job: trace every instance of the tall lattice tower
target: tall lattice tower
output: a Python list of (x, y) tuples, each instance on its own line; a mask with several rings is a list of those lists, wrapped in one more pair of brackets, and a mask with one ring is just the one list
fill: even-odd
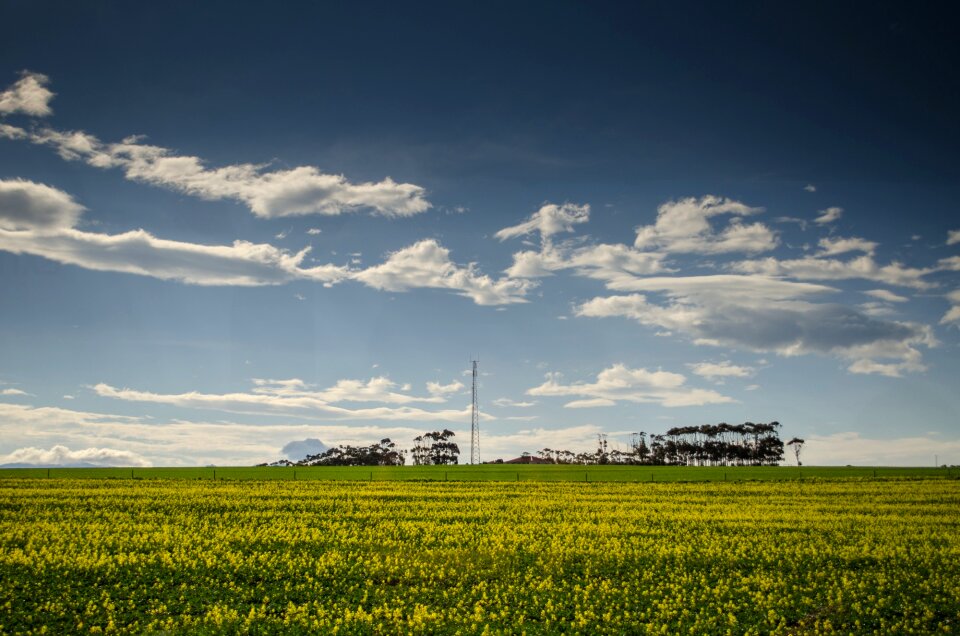
[(479, 411), (477, 387), (478, 361), (472, 360), (472, 383), (471, 434), (471, 441), (470, 464), (477, 464), (480, 462), (479, 425)]

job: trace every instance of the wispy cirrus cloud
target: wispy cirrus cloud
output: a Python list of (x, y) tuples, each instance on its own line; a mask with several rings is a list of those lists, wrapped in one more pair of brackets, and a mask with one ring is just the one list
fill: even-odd
[(774, 257), (755, 260), (746, 260), (730, 264), (729, 268), (733, 271), (746, 274), (758, 274), (771, 277), (786, 277), (803, 280), (865, 280), (918, 289), (929, 289), (935, 286), (924, 278), (938, 270), (934, 268), (921, 268), (909, 267), (897, 262), (893, 262), (885, 265), (879, 263), (869, 254), (846, 260), (825, 258), (821, 255), (809, 256), (803, 258), (780, 260)]
[[(414, 404), (443, 404), (447, 398), (441, 395), (417, 396), (409, 393), (410, 388), (381, 376), (366, 381), (345, 379), (328, 388), (318, 389), (296, 378), (287, 380), (254, 380), (252, 390), (246, 392), (208, 393), (193, 391), (176, 394), (160, 393), (115, 387), (105, 383), (98, 383), (91, 388), (99, 396), (123, 401), (172, 405), (185, 408), (203, 409), (246, 414), (273, 414), (320, 420), (352, 420), (435, 421), (461, 422), (470, 417), (470, 408), (430, 410), (409, 405)], [(346, 407), (342, 403), (385, 404), (389, 406)], [(494, 419), (484, 414), (484, 419)]]

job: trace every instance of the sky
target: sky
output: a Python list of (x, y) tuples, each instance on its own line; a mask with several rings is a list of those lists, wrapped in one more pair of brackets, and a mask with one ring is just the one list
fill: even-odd
[(779, 421), (783, 439), (805, 438), (805, 464), (908, 465), (960, 464), (960, 197), (958, 44), (944, 7), (886, 3), (774, 6), (770, 3), (443, 3), (93, 3), (8, 1), (0, 4), (0, 384), (0, 464), (245, 465), (280, 459), (293, 441), (364, 445), (388, 436), (404, 448), (425, 431), (450, 428), (469, 458), (470, 360), (479, 359), (480, 457), (486, 461), (549, 448), (593, 450), (599, 433), (624, 450), (633, 434), (701, 424)]

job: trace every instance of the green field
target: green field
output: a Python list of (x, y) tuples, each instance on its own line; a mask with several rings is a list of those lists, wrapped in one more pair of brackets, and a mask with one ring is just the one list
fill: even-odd
[(754, 466), (734, 467), (640, 466), (610, 465), (525, 465), (487, 464), (482, 465), (377, 467), (295, 467), (111, 468), (46, 468), (0, 469), (0, 479), (64, 478), (70, 479), (132, 479), (305, 480), (385, 481), (390, 480), (484, 481), (617, 481), (628, 482), (729, 481), (865, 478), (960, 478), (960, 468), (889, 467), (758, 467)]
[(222, 481), (209, 479), (25, 479), (0, 481), (0, 633), (245, 634), (951, 634), (960, 622), (960, 481), (952, 479), (829, 479), (684, 483), (541, 481), (327, 481)]

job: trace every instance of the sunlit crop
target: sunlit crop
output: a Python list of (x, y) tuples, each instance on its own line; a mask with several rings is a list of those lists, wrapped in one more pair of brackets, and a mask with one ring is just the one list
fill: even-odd
[(643, 634), (958, 633), (960, 612), (960, 482), (951, 480), (677, 484), (392, 482), (246, 482), (10, 480), (0, 484), (0, 633), (323, 633), (422, 634), (526, 633)]

